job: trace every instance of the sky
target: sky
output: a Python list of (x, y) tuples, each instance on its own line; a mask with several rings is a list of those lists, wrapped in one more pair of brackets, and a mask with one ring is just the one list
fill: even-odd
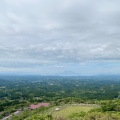
[(120, 6), (120, 0), (0, 0), (0, 74), (26, 74), (49, 75), (88, 75), (111, 74), (120, 74)]

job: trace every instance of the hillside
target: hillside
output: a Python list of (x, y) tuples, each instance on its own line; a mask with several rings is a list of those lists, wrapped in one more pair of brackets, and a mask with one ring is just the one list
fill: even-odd
[[(51, 119), (58, 119), (62, 117), (62, 118), (67, 119), (73, 119), (75, 116), (80, 117), (82, 113), (83, 114), (81, 119), (86, 119), (85, 116), (90, 116), (95, 114), (98, 116), (103, 117), (109, 116), (113, 117), (117, 120), (117, 116), (119, 119), (120, 103), (120, 85), (119, 76), (110, 77), (106, 76), (107, 77), (101, 76), (92, 76), (88, 77), (82, 76), (76, 76), (68, 77), (70, 76), (65, 77), (61, 76), (11, 76), (7, 77), (1, 76), (0, 81), (2, 81), (0, 85), (0, 118), (4, 120), (3, 118), (10, 116), (10, 119), (12, 116), (12, 120), (17, 120), (30, 119), (32, 120), (35, 116), (35, 120), (38, 115), (38, 118), (42, 116), (43, 117), (47, 115), (50, 116)], [(37, 104), (39, 103), (50, 103), (49, 107), (34, 109), (36, 110), (31, 110), (29, 109), (29, 105), (34, 104), (38, 105)], [(64, 106), (63, 109), (58, 110), (60, 111), (52, 112), (57, 108), (61, 107), (59, 106)], [(99, 108), (95, 108), (91, 105), (99, 106)], [(74, 107), (71, 105), (76, 104), (79, 106)], [(78, 105), (83, 105), (82, 104), (86, 106), (80, 106)], [(112, 120), (112, 118), (109, 119)], [(94, 109), (91, 108), (93, 107)]]

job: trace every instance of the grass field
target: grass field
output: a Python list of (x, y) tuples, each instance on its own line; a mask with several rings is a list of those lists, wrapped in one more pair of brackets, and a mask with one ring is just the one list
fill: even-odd
[(81, 105), (75, 106), (76, 105), (72, 106), (68, 105), (70, 106), (67, 106), (62, 108), (58, 111), (54, 111), (53, 113), (53, 117), (60, 117), (61, 116), (66, 118), (67, 117), (71, 114), (74, 113), (78, 113), (82, 111), (87, 112), (92, 109), (97, 108), (95, 106), (91, 105), (92, 106), (88, 105), (90, 106), (84, 105), (85, 106)]

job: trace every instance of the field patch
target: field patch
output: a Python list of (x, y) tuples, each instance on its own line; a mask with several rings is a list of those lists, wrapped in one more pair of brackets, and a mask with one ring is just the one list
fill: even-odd
[(66, 105), (68, 106), (63, 106), (59, 108), (60, 109), (53, 112), (53, 117), (62, 117), (66, 118), (67, 117), (71, 114), (74, 113), (78, 113), (82, 111), (87, 112), (91, 110), (92, 109), (96, 108), (96, 106), (92, 105)]

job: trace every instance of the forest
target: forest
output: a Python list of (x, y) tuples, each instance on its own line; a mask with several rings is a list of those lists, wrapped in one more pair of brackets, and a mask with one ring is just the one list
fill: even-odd
[[(69, 119), (90, 120), (120, 120), (120, 76), (0, 76), (0, 119), (3, 119), (8, 116), (12, 116), (8, 119), (13, 120), (25, 120), (23, 119), (32, 120), (46, 120), (51, 119), (49, 120), (56, 119)], [(75, 104), (88, 106), (98, 106), (93, 109), (91, 109), (87, 111), (82, 110), (76, 113), (71, 113), (67, 118), (55, 117), (54, 116), (53, 112), (56, 107), (69, 105), (68, 106), (68, 107)], [(42, 102), (49, 102), (51, 106), (47, 107), (41, 107), (32, 111), (28, 108), (30, 104), (35, 104), (40, 103)], [(19, 111), (19, 114), (13, 114), (17, 111)]]

